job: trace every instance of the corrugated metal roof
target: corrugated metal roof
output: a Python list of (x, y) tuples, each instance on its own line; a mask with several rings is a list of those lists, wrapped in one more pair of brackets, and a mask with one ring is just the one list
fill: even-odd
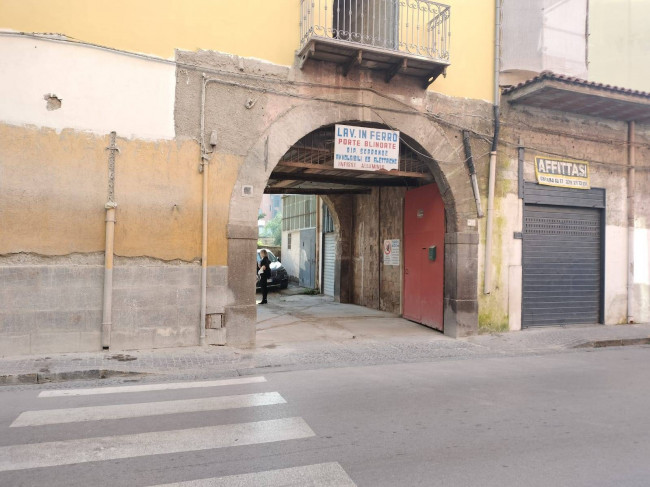
[(650, 98), (650, 93), (637, 90), (628, 89), (611, 85), (589, 81), (579, 78), (556, 74), (550, 71), (543, 71), (537, 76), (529, 80), (520, 83), (516, 85), (505, 88), (502, 92), (503, 94), (507, 94), (526, 86), (545, 79), (560, 81), (571, 84), (590, 87), (610, 91), (616, 93), (628, 94), (648, 98)]
[(502, 93), (507, 101), (514, 104), (522, 104), (542, 108), (576, 113), (589, 116), (625, 121), (633, 120), (644, 123), (650, 123), (650, 93), (636, 90), (622, 88), (606, 84), (593, 82), (577, 78), (545, 71), (531, 79), (514, 86), (503, 89)]

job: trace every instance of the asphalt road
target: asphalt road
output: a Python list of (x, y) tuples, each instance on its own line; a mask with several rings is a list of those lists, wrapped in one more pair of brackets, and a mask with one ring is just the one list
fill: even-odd
[(60, 389), (32, 386), (21, 389), (0, 389), (0, 486), (154, 486), (182, 482), (182, 486), (236, 486), (323, 485), (394, 486), (650, 486), (650, 346), (640, 346), (545, 355), (492, 358), (297, 371), (197, 384), (182, 382), (155, 385), (152, 391), (145, 380), (104, 387), (100, 382), (87, 382), (80, 388), (60, 383)]

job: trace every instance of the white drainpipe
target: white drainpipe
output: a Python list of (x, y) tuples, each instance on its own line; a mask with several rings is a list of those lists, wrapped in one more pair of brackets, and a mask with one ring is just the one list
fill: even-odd
[(635, 220), (635, 121), (628, 121), (628, 169), (627, 202), (628, 230), (628, 262), (627, 285), (627, 322), (631, 324), (635, 322), (634, 313), (634, 254)]
[(500, 64), (499, 60), (500, 50), (500, 30), (501, 0), (496, 0), (495, 7), (495, 37), (494, 60), (494, 91), (493, 95), (494, 101), (494, 135), (490, 154), (489, 165), (488, 198), (487, 206), (486, 235), (484, 267), (484, 294), (490, 294), (492, 287), (492, 266), (491, 262), (492, 252), (492, 240), (494, 211), (494, 195), (496, 175), (496, 164), (499, 127), (499, 78)]

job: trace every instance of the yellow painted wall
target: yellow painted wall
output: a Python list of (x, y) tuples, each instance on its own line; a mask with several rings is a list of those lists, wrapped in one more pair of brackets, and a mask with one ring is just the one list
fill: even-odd
[[(207, 49), (262, 59), (281, 65), (293, 65), (295, 51), (299, 46), (299, 0), (245, 0), (237, 1), (213, 0), (112, 0), (109, 6), (102, 0), (0, 0), (0, 27), (26, 32), (56, 32), (81, 40), (125, 50), (150, 54), (172, 59), (176, 48), (187, 50)], [(494, 31), (494, 0), (447, 0), (447, 4), (451, 5), (451, 64), (446, 79), (439, 78), (430, 89), (450, 95), (491, 101)]]
[[(58, 133), (54, 130), (0, 125), (0, 255), (21, 252), (49, 255), (64, 255), (75, 253), (103, 252), (105, 243), (105, 208), (108, 190), (108, 136), (98, 136), (71, 130)], [(201, 257), (201, 176), (198, 172), (199, 150), (196, 141), (149, 142), (117, 138), (119, 153), (116, 157), (115, 190), (116, 209), (115, 255), (132, 257), (143, 256), (166, 260), (180, 259), (190, 261)], [(216, 220), (211, 242), (216, 265), (226, 265), (225, 234), (227, 211), (224, 217)], [(221, 182), (219, 172), (213, 171), (214, 207), (228, 207), (234, 176), (227, 173)]]
[(214, 153), (210, 159), (209, 178), (209, 191), (208, 204), (209, 208), (208, 219), (208, 266), (227, 266), (228, 249), (227, 228), (229, 213), (230, 199), (243, 159), (235, 155)]
[(201, 258), (201, 205), (202, 191), (201, 176), (198, 172), (199, 150), (197, 142), (187, 140), (180, 142), (149, 142), (118, 139), (119, 154), (116, 158), (115, 197), (117, 204), (115, 234), (115, 253), (123, 257), (148, 256), (166, 260), (179, 259), (189, 261)]
[(446, 78), (441, 77), (433, 83), (430, 89), (452, 96), (486, 100), (492, 102), (494, 85), (494, 37), (495, 7), (494, 0), (449, 0), (441, 2), (451, 5), (451, 44), (450, 57), (451, 65), (448, 69)]
[(64, 255), (76, 252), (95, 252), (104, 250), (105, 230), (104, 219), (108, 176), (105, 147), (109, 144), (107, 139), (68, 130), (58, 133), (51, 129), (22, 128), (0, 124), (0, 222), (0, 254), (30, 252), (48, 255)]

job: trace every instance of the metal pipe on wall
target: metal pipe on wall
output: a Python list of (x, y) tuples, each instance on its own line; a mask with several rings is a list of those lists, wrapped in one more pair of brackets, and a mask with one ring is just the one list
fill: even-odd
[(202, 242), (201, 265), (201, 283), (199, 337), (199, 345), (205, 345), (206, 339), (206, 321), (207, 299), (207, 267), (208, 227), (208, 176), (209, 160), (205, 145), (205, 108), (206, 88), (209, 81), (203, 72), (202, 79), (200, 126), (200, 145), (201, 159), (198, 171), (202, 173)]
[(102, 348), (107, 350), (110, 346), (110, 339), (112, 324), (112, 303), (114, 243), (115, 209), (116, 205), (115, 202), (106, 204), (106, 215), (105, 219), (106, 227), (105, 257), (104, 274), (103, 305), (102, 334)]
[(105, 236), (105, 252), (104, 275), (103, 301), (102, 318), (101, 343), (103, 349), (108, 349), (110, 346), (110, 340), (112, 324), (112, 305), (114, 242), (115, 215), (117, 206), (114, 196), (115, 170), (115, 153), (120, 151), (116, 145), (116, 133), (111, 131), (110, 138), (110, 145), (105, 149), (109, 150), (108, 169), (108, 200), (105, 206), (106, 211), (105, 220), (106, 227)]
[(628, 121), (628, 165), (627, 198), (628, 240), (628, 262), (627, 285), (627, 322), (631, 324), (635, 322), (634, 313), (634, 249), (635, 227), (635, 121)]
[(493, 95), (494, 101), (493, 109), (494, 115), (494, 133), (490, 155), (489, 166), (488, 195), (487, 209), (486, 230), (485, 256), (484, 263), (484, 294), (490, 294), (492, 286), (492, 266), (491, 262), (492, 250), (493, 217), (494, 203), (494, 194), (496, 174), (496, 162), (499, 131), (500, 127), (499, 122), (500, 111), (499, 110), (499, 86), (500, 56), (501, 0), (496, 0), (495, 5), (495, 37), (494, 60), (494, 91)]

